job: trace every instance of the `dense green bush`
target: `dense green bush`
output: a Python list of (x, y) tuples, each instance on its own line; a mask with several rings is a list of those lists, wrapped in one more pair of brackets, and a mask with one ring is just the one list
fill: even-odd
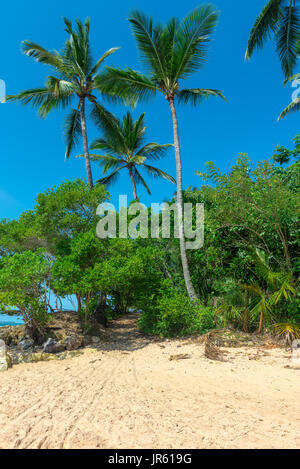
[(170, 286), (168, 281), (165, 281), (160, 291), (160, 294), (155, 298), (152, 297), (147, 305), (144, 309), (139, 321), (139, 325), (142, 331), (149, 334), (156, 334), (169, 337), (189, 335), (196, 332), (202, 334), (207, 332), (211, 329), (215, 328), (214, 314), (211, 308), (205, 307), (199, 303), (196, 305), (192, 304), (187, 295), (184, 293), (176, 291), (174, 287)]

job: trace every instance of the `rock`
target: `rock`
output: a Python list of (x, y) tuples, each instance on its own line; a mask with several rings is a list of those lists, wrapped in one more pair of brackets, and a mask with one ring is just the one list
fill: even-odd
[(73, 335), (74, 336), (66, 336), (64, 340), (64, 343), (68, 351), (73, 350), (75, 350), (81, 347), (83, 343), (83, 339), (82, 337)]
[(23, 338), (25, 329), (24, 325), (20, 325), (18, 326), (5, 326), (0, 328), (0, 339), (4, 340), (5, 343), (9, 346), (13, 345), (17, 345), (19, 341)]
[(48, 339), (43, 345), (43, 352), (46, 353), (58, 353), (63, 351), (66, 349), (66, 345), (58, 343), (53, 339), (52, 338), (48, 338)]
[(38, 352), (22, 354), (20, 353), (14, 357), (14, 362), (15, 364), (24, 363), (34, 363), (42, 361), (64, 360), (65, 359), (74, 357), (79, 355), (83, 352), (78, 350), (74, 350), (72, 351), (64, 351), (60, 353), (55, 353), (57, 354), (52, 353)]
[(96, 344), (100, 343), (101, 339), (100, 338), (96, 336), (92, 336), (91, 338), (91, 342), (94, 344)]
[(34, 341), (31, 339), (25, 339), (21, 340), (18, 344), (18, 346), (23, 350), (27, 350), (32, 347), (34, 346)]
[(297, 339), (293, 341), (291, 345), (292, 349), (295, 349), (300, 348), (300, 339)]
[(291, 359), (292, 365), (298, 368), (299, 367), (300, 369), (300, 339), (298, 339), (293, 341), (291, 346), (292, 348), (292, 354)]
[(3, 371), (7, 371), (12, 365), (12, 361), (10, 355), (7, 353), (6, 346), (5, 342), (2, 340), (0, 340), (0, 372)]

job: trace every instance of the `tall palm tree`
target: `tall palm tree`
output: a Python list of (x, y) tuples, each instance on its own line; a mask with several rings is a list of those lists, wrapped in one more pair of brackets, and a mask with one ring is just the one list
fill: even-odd
[(296, 63), (298, 53), (297, 50), (297, 44), (300, 38), (300, 0), (269, 0), (256, 20), (250, 34), (247, 47), (246, 58), (250, 59), (255, 49), (261, 49), (267, 40), (273, 36), (276, 43), (276, 50), (280, 59), (283, 72), (286, 78), (290, 76)]
[(187, 78), (199, 69), (206, 61), (208, 44), (217, 24), (218, 14), (211, 5), (205, 4), (196, 8), (181, 21), (173, 17), (164, 27), (158, 23), (154, 24), (152, 19), (137, 11), (133, 12), (129, 19), (141, 58), (148, 72), (146, 75), (128, 68), (124, 70), (106, 66), (106, 70), (96, 81), (101, 91), (124, 98), (131, 98), (133, 104), (136, 100), (154, 97), (159, 91), (165, 97), (170, 107), (173, 126), (177, 182), (177, 201), (179, 225), (181, 259), (186, 286), (189, 296), (194, 301), (197, 297), (191, 281), (186, 251), (183, 222), (181, 153), (179, 139), (178, 124), (175, 106), (175, 102), (186, 104), (190, 103), (195, 106), (201, 103), (203, 99), (212, 96), (219, 96), (224, 98), (221, 92), (217, 90), (197, 88), (181, 89), (180, 80)]
[[(134, 121), (129, 111), (125, 114), (122, 121), (99, 105), (93, 111), (94, 120), (96, 124), (102, 132), (103, 137), (96, 139), (91, 146), (91, 150), (100, 150), (105, 152), (105, 154), (90, 154), (92, 161), (98, 162), (103, 168), (104, 177), (96, 182), (107, 185), (116, 182), (121, 170), (125, 169), (128, 170), (133, 189), (133, 196), (136, 201), (137, 193), (136, 184), (142, 184), (146, 189), (149, 195), (152, 193), (140, 172), (140, 169), (144, 169), (150, 176), (157, 178), (161, 177), (170, 181), (176, 184), (174, 178), (165, 172), (158, 168), (148, 164), (148, 161), (155, 161), (165, 156), (169, 148), (173, 146), (172, 144), (160, 144), (153, 142), (145, 143), (145, 134), (146, 130), (144, 117), (145, 113), (141, 114), (138, 119)], [(105, 174), (112, 169), (109, 175)]]
[(105, 52), (98, 61), (94, 62), (92, 58), (89, 34), (90, 28), (90, 21), (88, 17), (83, 25), (80, 20), (76, 20), (76, 29), (74, 30), (70, 21), (65, 18), (66, 31), (69, 35), (61, 52), (47, 50), (40, 45), (27, 40), (22, 43), (23, 51), (26, 55), (34, 58), (37, 62), (48, 65), (52, 68), (54, 75), (49, 75), (44, 87), (30, 89), (13, 96), (7, 97), (11, 100), (19, 101), (23, 104), (30, 104), (38, 109), (40, 117), (47, 117), (50, 111), (59, 107), (65, 108), (70, 105), (72, 101), (76, 101), (76, 105), (67, 116), (65, 122), (64, 135), (66, 143), (65, 159), (68, 159), (73, 148), (78, 141), (81, 132), (84, 151), (87, 179), (91, 189), (93, 186), (93, 182), (89, 154), (86, 123), (86, 99), (94, 106), (96, 99), (92, 94), (95, 88), (95, 80), (100, 67), (106, 58), (120, 48), (112, 48)]

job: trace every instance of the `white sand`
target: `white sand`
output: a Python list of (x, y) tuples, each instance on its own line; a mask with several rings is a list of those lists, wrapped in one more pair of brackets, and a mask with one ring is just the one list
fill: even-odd
[[(100, 350), (85, 350), (83, 355), (68, 360), (16, 365), (8, 371), (0, 374), (0, 448), (196, 448), (300, 448), (300, 370), (288, 368), (290, 353), (280, 349), (224, 349), (226, 362), (216, 362), (203, 357), (203, 345), (178, 341), (151, 342), (141, 336), (133, 326), (135, 318), (131, 316), (116, 323), (111, 332), (112, 340)], [(187, 353), (191, 355), (190, 359), (168, 361), (171, 354)]]

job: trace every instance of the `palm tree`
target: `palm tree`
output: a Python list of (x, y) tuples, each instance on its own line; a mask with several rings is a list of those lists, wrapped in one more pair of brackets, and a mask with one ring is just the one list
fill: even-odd
[(64, 108), (70, 105), (75, 97), (77, 104), (66, 117), (64, 133), (66, 144), (65, 160), (69, 158), (71, 152), (78, 140), (81, 132), (83, 144), (87, 177), (89, 185), (93, 188), (93, 182), (89, 154), (86, 124), (86, 100), (95, 105), (96, 98), (92, 93), (95, 88), (95, 80), (100, 67), (105, 59), (120, 48), (112, 48), (105, 52), (97, 62), (93, 62), (89, 38), (90, 22), (88, 17), (83, 25), (80, 20), (76, 20), (77, 27), (75, 31), (70, 21), (65, 18), (66, 31), (69, 35), (61, 52), (47, 50), (41, 46), (30, 41), (23, 41), (23, 51), (26, 55), (34, 58), (37, 62), (48, 65), (52, 68), (54, 75), (49, 75), (44, 88), (35, 88), (23, 91), (16, 95), (7, 97), (11, 100), (19, 101), (23, 104), (30, 104), (38, 109), (40, 117), (46, 118), (51, 110), (60, 107)]
[(203, 99), (212, 96), (219, 96), (224, 98), (221, 92), (217, 90), (197, 88), (181, 89), (179, 80), (187, 78), (199, 69), (205, 62), (207, 55), (207, 46), (218, 21), (218, 12), (210, 5), (203, 5), (198, 7), (186, 16), (181, 22), (177, 18), (172, 18), (165, 27), (158, 23), (154, 24), (152, 19), (137, 11), (133, 12), (129, 18), (141, 57), (146, 67), (148, 74), (143, 74), (128, 68), (124, 70), (106, 66), (106, 71), (97, 78), (96, 82), (102, 92), (110, 93), (125, 99), (131, 98), (133, 104), (138, 100), (154, 97), (158, 92), (162, 93), (169, 104), (171, 112), (173, 126), (177, 182), (177, 201), (179, 225), (181, 259), (186, 286), (189, 296), (194, 301), (197, 297), (191, 281), (187, 258), (183, 225), (182, 188), (182, 176), (181, 155), (175, 101), (185, 104), (190, 103), (195, 106), (201, 103)]
[(296, 63), (298, 53), (297, 46), (300, 36), (300, 13), (299, 8), (300, 2), (297, 0), (269, 0), (256, 20), (249, 37), (246, 54), (246, 58), (250, 59), (255, 49), (261, 49), (267, 40), (273, 35), (276, 43), (276, 50), (280, 59), (283, 72), (286, 78), (290, 76)]
[[(94, 121), (103, 133), (103, 137), (96, 139), (91, 146), (91, 150), (100, 150), (105, 152), (105, 154), (90, 154), (92, 161), (98, 162), (103, 168), (104, 177), (96, 182), (107, 185), (116, 182), (121, 170), (126, 169), (128, 170), (133, 189), (133, 196), (136, 201), (137, 193), (136, 184), (142, 184), (151, 196), (151, 192), (146, 182), (140, 173), (140, 169), (144, 169), (150, 176), (158, 178), (160, 177), (168, 180), (176, 184), (174, 178), (165, 172), (145, 162), (148, 161), (155, 161), (165, 156), (169, 148), (173, 146), (172, 144), (166, 144), (162, 145), (154, 142), (144, 143), (146, 128), (144, 124), (144, 119), (145, 113), (141, 114), (138, 119), (134, 121), (129, 111), (125, 114), (122, 121), (99, 105), (93, 111)], [(107, 175), (105, 174), (112, 169), (111, 173)]]

